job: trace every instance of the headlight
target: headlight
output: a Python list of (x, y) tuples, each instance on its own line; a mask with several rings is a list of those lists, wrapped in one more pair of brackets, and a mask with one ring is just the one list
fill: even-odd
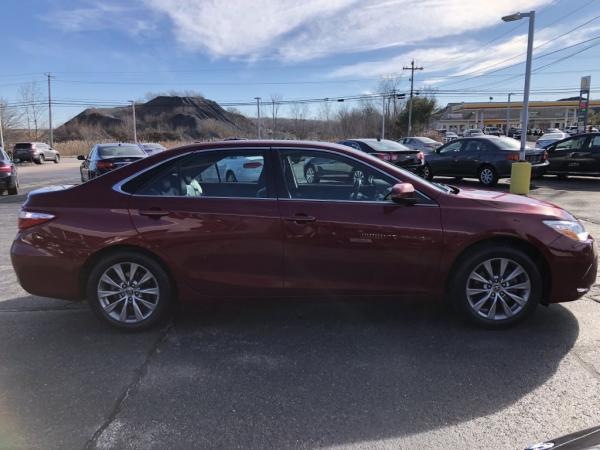
[(586, 231), (584, 227), (581, 223), (577, 221), (572, 221), (561, 220), (557, 221), (544, 221), (543, 223), (548, 226), (565, 236), (577, 241), (583, 241), (588, 239), (589, 235)]

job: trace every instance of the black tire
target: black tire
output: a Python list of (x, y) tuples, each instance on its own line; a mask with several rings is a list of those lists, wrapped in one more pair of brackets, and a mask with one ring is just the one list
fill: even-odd
[(84, 183), (85, 183), (86, 180), (85, 180), (82, 172), (80, 172), (81, 182)]
[(426, 163), (423, 167), (422, 171), (421, 172), (423, 178), (430, 181), (433, 180), (434, 176), (433, 172), (430, 165)]
[(495, 186), (498, 182), (498, 176), (496, 171), (494, 167), (490, 165), (485, 165), (479, 168), (478, 175), (479, 182), (483, 185), (487, 187), (491, 187)]
[(314, 184), (319, 183), (319, 179), (317, 171), (315, 167), (311, 164), (310, 164), (305, 167), (304, 172), (305, 180), (310, 184)]
[[(543, 283), (539, 268), (527, 254), (517, 248), (495, 244), (480, 247), (466, 254), (457, 263), (456, 269), (453, 273), (453, 280), (449, 290), (451, 303), (465, 318), (476, 325), (491, 329), (508, 327), (514, 325), (523, 320), (534, 312), (542, 297)], [(510, 317), (491, 319), (481, 316), (486, 314), (485, 303), (481, 308), (481, 313), (476, 312), (467, 295), (467, 289), (470, 283), (469, 278), (472, 272), (486, 260), (504, 258), (518, 264), (528, 276), (530, 284), (530, 292), (528, 300), (520, 310)], [(495, 301), (503, 313), (504, 311), (501, 302), (507, 303), (511, 308), (518, 304), (505, 295), (502, 300)], [(509, 264), (507, 267), (510, 272), (514, 266)], [(496, 262), (495, 268), (499, 268), (498, 262)], [(519, 277), (514, 282), (519, 283)], [(489, 314), (490, 305), (487, 310)], [(482, 298), (486, 295), (482, 293)]]
[(8, 195), (18, 195), (18, 185), (15, 185), (15, 186), (8, 188), (7, 191)]
[(40, 155), (38, 159), (38, 160), (35, 161), (36, 164), (40, 164), (40, 165), (44, 163), (45, 162), (45, 158), (44, 155)]
[(232, 171), (228, 171), (226, 175), (226, 182), (237, 182), (237, 179), (235, 175)]
[[(175, 295), (175, 290), (166, 272), (156, 260), (141, 253), (133, 251), (117, 251), (102, 258), (91, 270), (87, 278), (86, 297), (94, 314), (104, 322), (118, 329), (135, 331), (148, 329), (162, 322), (169, 316)], [(134, 263), (140, 265), (151, 273), (157, 282), (159, 290), (159, 295), (155, 309), (147, 318), (138, 322), (127, 323), (116, 320), (105, 312), (100, 303), (97, 291), (100, 279), (106, 270), (117, 263)]]
[(56, 164), (60, 163), (60, 155), (58, 154), (56, 154), (54, 162)]
[(557, 174), (557, 178), (560, 180), (566, 180), (568, 179), (568, 175), (564, 174)]

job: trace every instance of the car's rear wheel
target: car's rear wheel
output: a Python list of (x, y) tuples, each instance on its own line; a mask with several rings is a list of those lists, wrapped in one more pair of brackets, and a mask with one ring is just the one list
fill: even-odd
[(87, 296), (91, 307), (95, 314), (104, 321), (117, 328), (129, 330), (137, 330), (146, 329), (165, 319), (169, 312), (174, 291), (166, 271), (153, 259), (140, 253), (129, 251), (115, 253), (102, 259), (91, 270), (87, 286)]
[(7, 190), (8, 195), (18, 195), (18, 186), (16, 183), (15, 186), (11, 187), (10, 186)]
[(311, 184), (319, 182), (319, 178), (316, 170), (314, 166), (310, 165), (308, 165), (305, 169), (304, 173), (305, 177), (307, 183)]
[(539, 269), (530, 257), (520, 250), (509, 246), (491, 245), (479, 249), (465, 256), (458, 266), (451, 291), (452, 299), (455, 306), (467, 319), (476, 324), (489, 328), (499, 328), (515, 324), (525, 318), (534, 311), (541, 298), (543, 285)]
[(226, 182), (233, 183), (233, 182), (237, 182), (237, 179), (234, 173), (230, 171), (228, 171), (226, 175)]
[(422, 170), (422, 177), (427, 180), (432, 180), (434, 176), (433, 173), (433, 172), (429, 164), (426, 163), (423, 167)]
[(487, 187), (495, 186), (498, 181), (498, 176), (496, 171), (493, 166), (486, 165), (479, 168), (478, 178), (481, 184)]
[(45, 158), (43, 154), (41, 154), (36, 162), (38, 164), (43, 164), (45, 162)]
[(56, 154), (54, 162), (56, 164), (60, 163), (60, 155), (58, 154)]

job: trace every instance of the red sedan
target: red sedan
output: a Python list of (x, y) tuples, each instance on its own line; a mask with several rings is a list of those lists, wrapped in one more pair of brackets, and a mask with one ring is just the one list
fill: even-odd
[[(513, 324), (529, 315), (538, 304), (576, 300), (586, 293), (595, 280), (597, 264), (593, 240), (570, 213), (552, 204), (522, 196), (436, 185), (365, 153), (335, 144), (285, 141), (230, 141), (183, 147), (146, 158), (78, 186), (61, 186), (31, 193), (20, 214), (19, 231), (11, 248), (12, 262), (21, 285), (32, 294), (71, 300), (87, 299), (98, 316), (114, 326), (129, 329), (147, 328), (164, 318), (174, 302), (189, 303), (213, 298), (316, 296), (326, 297), (381, 296), (451, 302), (468, 318), (482, 325), (495, 327)], [(306, 179), (304, 168), (315, 161), (335, 169), (331, 177)], [(227, 177), (223, 170), (234, 162), (249, 172), (240, 182)]]

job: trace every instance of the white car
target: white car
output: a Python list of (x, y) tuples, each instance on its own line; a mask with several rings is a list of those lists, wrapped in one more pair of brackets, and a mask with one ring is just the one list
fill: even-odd
[(256, 183), (262, 173), (264, 160), (262, 156), (251, 156), (247, 157), (241, 156), (235, 156), (231, 157), (225, 158), (218, 162), (217, 166), (221, 180), (227, 182), (235, 182)]
[(443, 139), (443, 143), (446, 143), (454, 140), (459, 138), (459, 137), (456, 133), (449, 131), (447, 131), (444, 135)]
[(558, 132), (550, 133), (546, 133), (541, 136), (536, 142), (536, 148), (545, 148), (553, 143), (571, 136), (567, 133), (562, 132)]
[(576, 125), (571, 125), (566, 128), (565, 131), (567, 133), (570, 135), (574, 135), (578, 134), (579, 127)]

